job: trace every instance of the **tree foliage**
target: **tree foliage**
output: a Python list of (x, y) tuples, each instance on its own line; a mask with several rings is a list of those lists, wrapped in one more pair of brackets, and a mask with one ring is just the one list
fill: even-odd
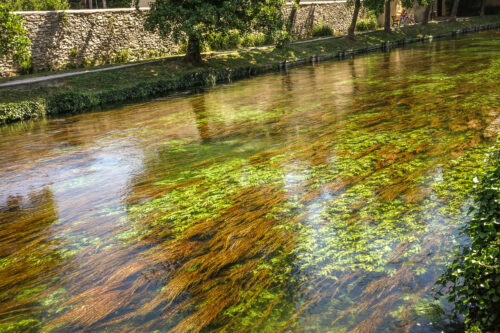
[[(363, 5), (368, 9), (375, 12), (376, 14), (380, 14), (384, 12), (384, 5), (386, 1), (387, 0), (364, 0)], [(422, 5), (426, 5), (430, 3), (432, 0), (402, 0), (401, 4), (405, 8), (411, 8), (416, 4)], [(395, 0), (391, 0), (389, 1), (393, 1)]]
[[(93, 0), (94, 8), (100, 8), (98, 9), (107, 8), (128, 8), (132, 6), (133, 4), (133, 0)], [(69, 4), (72, 9), (84, 9), (89, 7), (84, 4), (86, 3), (79, 0), (68, 0)]]
[(384, 8), (385, 0), (365, 0), (363, 3), (364, 6), (368, 9), (374, 12), (378, 15), (384, 12)]
[(470, 244), (459, 247), (456, 251), (454, 260), (440, 277), (437, 283), (448, 290), (448, 300), (455, 304), (455, 311), (464, 316), (466, 325), (469, 332), (492, 332), (500, 326), (500, 280), (500, 136), (499, 141), (489, 156), (489, 165), (487, 171), (481, 179), (473, 179), (476, 183), (474, 203), (469, 212), (475, 212), (472, 220), (462, 229), (462, 233), (470, 240)]
[[(369, 10), (374, 12), (377, 15), (383, 13), (385, 8), (390, 8), (390, 4), (392, 0), (365, 0), (362, 5)], [(417, 4), (420, 5), (429, 5), (433, 0), (402, 0), (401, 4), (405, 8), (411, 8)], [(384, 24), (385, 30), (389, 33), (391, 25), (390, 19), (391, 21), (391, 15), (386, 15), (384, 19), (385, 23)]]
[(66, 10), (70, 8), (69, 4), (67, 0), (1, 0), (7, 8), (12, 11), (35, 11), (58, 10)]
[(229, 33), (233, 28), (242, 32), (255, 31), (270, 31), (284, 33), (285, 23), (283, 16), (284, 0), (235, 0), (229, 1), (225, 0), (156, 0), (152, 5), (146, 20), (145, 27), (151, 31), (158, 30), (163, 37), (172, 36), (177, 42), (188, 37), (188, 50), (185, 58), (191, 62), (200, 61), (200, 45), (210, 33)]
[(4, 5), (0, 5), (0, 57), (10, 57), (24, 68), (29, 68), (31, 56), (29, 49), (30, 41), (28, 38), (28, 33), (22, 23), (22, 18), (20, 15), (14, 14)]

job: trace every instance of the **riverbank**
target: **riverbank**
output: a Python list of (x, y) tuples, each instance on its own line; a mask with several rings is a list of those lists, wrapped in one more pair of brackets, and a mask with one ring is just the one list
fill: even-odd
[(491, 16), (483, 18), (473, 17), (453, 22), (432, 23), (425, 27), (413, 26), (386, 33), (380, 30), (357, 36), (354, 41), (344, 37), (292, 45), (288, 50), (274, 48), (249, 50), (219, 55), (207, 55), (203, 64), (197, 67), (184, 64), (180, 61), (165, 61), (111, 71), (94, 73), (73, 77), (27, 85), (17, 86), (0, 89), (0, 125), (33, 118), (81, 112), (111, 105), (139, 100), (169, 93), (174, 91), (232, 81), (238, 79), (299, 65), (336, 58), (341, 59), (358, 54), (393, 48), (412, 43), (427, 41), (435, 38), (450, 37), (456, 34), (489, 29), (500, 28), (500, 16)]

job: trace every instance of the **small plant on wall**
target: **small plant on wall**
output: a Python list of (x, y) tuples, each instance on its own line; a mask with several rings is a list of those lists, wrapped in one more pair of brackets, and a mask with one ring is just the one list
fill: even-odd
[(312, 37), (319, 37), (330, 36), (334, 35), (334, 31), (333, 30), (330, 26), (322, 24), (315, 26), (312, 28), (311, 33)]
[(0, 57), (8, 57), (15, 61), (25, 72), (29, 71), (31, 68), (31, 54), (29, 48), (31, 42), (28, 37), (28, 33), (22, 23), (22, 17), (9, 11), (5, 5), (0, 4)]

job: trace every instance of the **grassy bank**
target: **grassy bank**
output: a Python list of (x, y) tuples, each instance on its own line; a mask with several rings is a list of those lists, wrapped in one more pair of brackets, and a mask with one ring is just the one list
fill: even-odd
[(285, 64), (294, 65), (305, 63), (319, 59), (330, 59), (352, 53), (362, 53), (382, 48), (388, 45), (396, 46), (401, 44), (420, 41), (430, 36), (444, 36), (459, 30), (464, 31), (476, 27), (500, 23), (500, 16), (490, 16), (485, 18), (473, 17), (453, 23), (446, 22), (430, 24), (426, 27), (414, 26), (387, 33), (380, 30), (357, 36), (356, 40), (350, 40), (345, 37), (292, 45), (288, 50), (271, 48), (243, 51), (220, 55), (206, 55), (204, 63), (197, 67), (187, 65), (179, 61), (166, 61), (105, 72), (93, 73), (56, 80), (42, 82), (37, 84), (0, 88), (0, 125), (20, 120), (69, 113), (81, 112), (103, 106), (138, 100), (179, 90), (233, 80), (275, 70), (282, 68)]

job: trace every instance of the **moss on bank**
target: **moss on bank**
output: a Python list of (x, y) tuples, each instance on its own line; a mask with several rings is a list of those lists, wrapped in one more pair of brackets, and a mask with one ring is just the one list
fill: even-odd
[(354, 42), (345, 37), (291, 45), (290, 49), (281, 49), (271, 48), (230, 53), (213, 56), (207, 55), (204, 63), (199, 68), (174, 61), (167, 61), (111, 71), (94, 73), (34, 84), (27, 86), (12, 87), (0, 89), (0, 125), (22, 120), (60, 114), (81, 112), (99, 107), (138, 100), (179, 90), (225, 82), (277, 70), (287, 65), (298, 65), (319, 60), (342, 58), (347, 54), (368, 52), (387, 47), (392, 47), (425, 40), (429, 37), (438, 37), (449, 36), (458, 31), (462, 32), (498, 28), (500, 21), (500, 16), (491, 16), (484, 18), (475, 17), (452, 23), (447, 22), (431, 24), (426, 27), (414, 26), (387, 33), (380, 30), (358, 36)]

